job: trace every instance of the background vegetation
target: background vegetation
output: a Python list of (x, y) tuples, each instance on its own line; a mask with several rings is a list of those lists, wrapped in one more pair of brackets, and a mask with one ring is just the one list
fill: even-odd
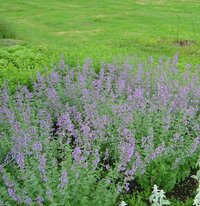
[[(186, 63), (195, 64), (199, 63), (200, 46), (200, 14), (199, 16), (200, 5), (198, 0), (188, 0), (184, 1), (164, 0), (160, 1), (154, 0), (128, 0), (124, 1), (118, 0), (103, 0), (99, 1), (95, 0), (61, 0), (57, 1), (51, 0), (47, 1), (43, 0), (28, 1), (22, 0), (0, 0), (0, 18), (4, 22), (0, 21), (0, 38), (4, 38), (0, 42), (0, 46), (19, 44), (31, 45), (35, 49), (28, 52), (36, 54), (31, 57), (31, 64), (38, 70), (43, 68), (44, 64), (49, 65), (50, 63), (58, 61), (62, 53), (70, 66), (74, 66), (78, 63), (82, 63), (84, 58), (91, 57), (96, 68), (99, 67), (99, 62), (103, 60), (109, 62), (116, 56), (120, 56), (138, 54), (139, 58), (146, 59), (150, 54), (157, 58), (163, 56), (172, 57), (178, 50), (179, 54), (179, 65), (182, 69)], [(3, 60), (3, 66), (5, 70), (5, 61), (13, 64), (13, 60), (10, 60), (10, 53), (9, 49), (2, 48), (0, 52), (6, 54), (1, 57), (1, 65)], [(38, 63), (38, 52), (40, 57), (41, 50), (46, 57), (45, 61), (39, 60), (43, 62), (39, 68)], [(22, 51), (20, 55), (26, 57), (24, 46), (19, 49)], [(8, 70), (3, 74), (9, 77), (10, 69), (8, 65)], [(22, 63), (21, 67), (28, 69), (26, 63)], [(32, 74), (32, 71), (25, 72), (25, 76)], [(23, 72), (19, 71), (20, 75), (24, 75), (24, 69)], [(20, 70), (16, 64), (14, 68)]]

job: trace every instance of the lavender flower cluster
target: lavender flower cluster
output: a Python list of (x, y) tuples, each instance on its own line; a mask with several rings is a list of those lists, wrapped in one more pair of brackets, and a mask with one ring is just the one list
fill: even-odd
[(126, 58), (122, 63), (102, 64), (98, 73), (93, 69), (91, 60), (86, 60), (83, 67), (69, 68), (63, 60), (52, 71), (46, 78), (37, 73), (37, 79), (31, 92), (25, 87), (18, 87), (14, 95), (10, 95), (6, 89), (6, 85), (2, 87), (0, 101), (0, 150), (3, 151), (0, 157), (1, 162), (9, 149), (12, 153), (15, 161), (0, 169), (3, 178), (0, 182), (0, 190), (3, 191), (0, 200), (11, 204), (40, 205), (48, 205), (52, 203), (59, 205), (113, 205), (121, 191), (130, 191), (130, 182), (135, 178), (143, 187), (143, 179), (149, 179), (149, 184), (159, 184), (158, 178), (166, 175), (166, 168), (168, 174), (176, 174), (175, 181), (181, 175), (180, 166), (192, 166), (191, 160), (196, 158), (200, 149), (200, 85), (198, 69), (191, 69), (188, 65), (183, 73), (177, 67), (177, 54), (172, 60), (160, 61), (156, 65), (150, 57), (144, 64), (133, 58)]

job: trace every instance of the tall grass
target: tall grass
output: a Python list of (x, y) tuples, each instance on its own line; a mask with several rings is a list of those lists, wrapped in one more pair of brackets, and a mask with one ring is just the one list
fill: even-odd
[(17, 37), (16, 33), (15, 33), (13, 28), (4, 20), (0, 19), (0, 39), (16, 39)]

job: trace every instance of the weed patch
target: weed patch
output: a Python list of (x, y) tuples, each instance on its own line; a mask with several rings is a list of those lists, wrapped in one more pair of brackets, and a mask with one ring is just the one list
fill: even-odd
[(0, 19), (0, 39), (16, 39), (17, 36), (16, 35), (14, 31), (9, 24), (5, 21)]

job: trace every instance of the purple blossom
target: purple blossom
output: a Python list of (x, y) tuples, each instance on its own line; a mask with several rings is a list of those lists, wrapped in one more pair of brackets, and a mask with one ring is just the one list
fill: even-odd
[(132, 177), (135, 173), (137, 169), (135, 165), (136, 164), (133, 164), (131, 169), (130, 170), (126, 170), (125, 173), (126, 176), (131, 176)]
[(95, 168), (96, 168), (100, 160), (99, 153), (97, 148), (95, 148), (94, 154), (94, 158), (96, 159), (93, 160), (93, 164)]
[(37, 72), (36, 74), (37, 80), (40, 84), (43, 80), (43, 77), (40, 75), (41, 74)]
[(43, 205), (44, 200), (42, 196), (38, 195), (36, 199), (35, 199), (37, 204), (39, 205)]
[(12, 182), (10, 182), (6, 175), (3, 175), (3, 179), (4, 183), (7, 187), (14, 187), (15, 184)]
[(41, 155), (39, 158), (39, 163), (38, 167), (39, 171), (41, 174), (41, 175), (45, 175), (46, 173), (45, 167), (46, 165), (46, 159), (44, 155)]
[(7, 90), (4, 86), (3, 89), (3, 90), (1, 94), (2, 94), (1, 97), (2, 101), (4, 105), (7, 105), (9, 98), (9, 94), (8, 96)]
[(108, 164), (106, 164), (105, 167), (106, 170), (109, 170), (110, 169), (110, 165)]
[(102, 85), (102, 81), (99, 79), (93, 81), (93, 85), (96, 89), (100, 90)]
[(16, 189), (12, 188), (8, 188), (8, 193), (9, 195), (14, 201), (19, 202), (21, 201), (21, 198), (20, 197), (16, 195)]
[(61, 172), (60, 183), (60, 188), (63, 189), (64, 189), (68, 182), (67, 173), (65, 170)]
[(125, 80), (123, 79), (119, 79), (117, 83), (118, 91), (120, 93), (124, 90), (126, 85), (125, 84)]
[(128, 163), (133, 155), (134, 149), (134, 142), (123, 142), (119, 145), (120, 155), (121, 156), (120, 159), (121, 165), (124, 166)]
[(140, 154), (137, 152), (135, 152), (135, 167), (138, 168), (142, 166), (142, 162)]
[(42, 150), (42, 146), (41, 142), (37, 141), (38, 142), (34, 142), (32, 146), (32, 149), (37, 152), (41, 152)]
[(191, 145), (188, 155), (191, 156), (196, 150), (200, 144), (200, 137), (196, 137), (193, 141), (193, 143)]
[(32, 99), (33, 95), (27, 88), (28, 87), (24, 87), (23, 90), (25, 94), (25, 97), (28, 99)]
[(76, 147), (72, 153), (72, 156), (74, 160), (75, 160), (77, 164), (80, 164), (83, 159), (81, 155), (82, 155), (82, 151), (81, 151), (80, 147)]
[(68, 132), (72, 133), (73, 135), (74, 131), (74, 126), (70, 118), (70, 116), (68, 112), (65, 112), (65, 113), (61, 115), (58, 119), (57, 125), (60, 127), (65, 128), (67, 128)]
[(16, 156), (16, 161), (18, 165), (20, 168), (20, 170), (23, 170), (25, 165), (24, 160), (24, 155), (22, 153), (18, 153)]
[(170, 126), (171, 121), (170, 116), (166, 114), (163, 118), (163, 126), (166, 132), (167, 131), (169, 130), (171, 125)]
[(158, 83), (158, 97), (160, 101), (160, 103), (166, 105), (169, 101), (171, 97), (171, 96), (168, 86), (162, 83)]
[(182, 135), (181, 137), (179, 133), (175, 133), (173, 136), (173, 146), (176, 146), (177, 143), (180, 142), (184, 141)]
[(134, 94), (134, 98), (138, 99), (139, 100), (143, 99), (143, 90), (141, 88), (137, 88), (136, 90), (135, 88)]
[(33, 203), (31, 198), (27, 197), (26, 197), (24, 202), (25, 202), (26, 205), (31, 205)]
[(85, 124), (81, 126), (83, 135), (86, 137), (88, 137), (90, 132), (90, 126), (89, 128), (88, 123)]
[(125, 183), (125, 189), (127, 193), (129, 190), (129, 183)]
[(47, 91), (47, 95), (48, 99), (52, 101), (56, 101), (57, 99), (57, 93), (55, 89), (53, 88), (48, 88)]
[(57, 72), (53, 72), (55, 71), (51, 72), (49, 76), (50, 76), (50, 79), (52, 83), (57, 83), (58, 81), (59, 76), (58, 76)]

